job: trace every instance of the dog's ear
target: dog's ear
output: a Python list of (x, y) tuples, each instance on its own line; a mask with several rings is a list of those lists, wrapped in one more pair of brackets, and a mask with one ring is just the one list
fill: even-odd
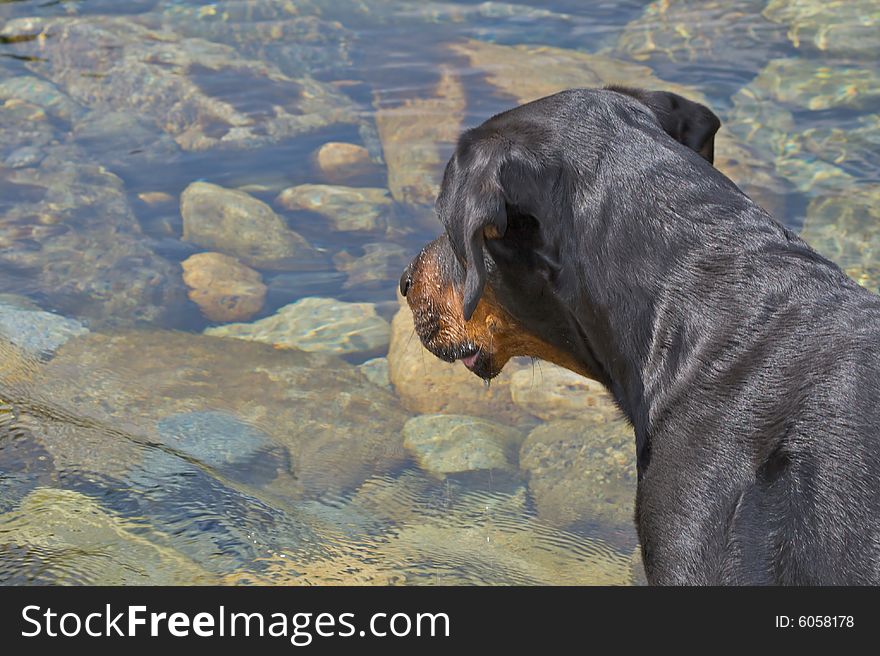
[(687, 146), (699, 154), (710, 163), (714, 163), (714, 138), (721, 125), (720, 119), (706, 106), (670, 92), (650, 92), (651, 99), (647, 104), (654, 112), (664, 130), (677, 141)]
[(471, 140), (469, 133), (465, 133), (460, 140), (455, 154), (447, 165), (436, 207), (454, 249), (464, 263), (465, 277), (463, 296), (463, 312), (465, 320), (470, 319), (479, 301), (486, 283), (487, 276), (483, 247), (485, 238), (500, 238), (506, 233), (507, 219), (505, 195), (501, 180), (501, 173), (505, 160), (502, 144), (487, 140)]
[(714, 163), (714, 138), (721, 125), (721, 121), (708, 107), (671, 92), (657, 91), (648, 91), (618, 86), (610, 86), (608, 89), (634, 97), (649, 107), (657, 118), (665, 132), (684, 145), (695, 151), (710, 163)]

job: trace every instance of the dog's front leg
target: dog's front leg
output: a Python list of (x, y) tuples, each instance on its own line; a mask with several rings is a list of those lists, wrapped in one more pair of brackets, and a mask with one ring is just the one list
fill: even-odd
[(647, 579), (653, 585), (709, 585), (759, 583), (764, 580), (743, 580), (742, 546), (736, 538), (735, 531), (744, 492), (752, 483), (744, 471), (742, 477), (736, 475), (736, 467), (723, 476), (717, 475), (717, 463), (696, 463), (692, 453), (690, 462), (678, 461), (676, 468), (654, 459), (639, 483), (636, 506), (636, 521)]

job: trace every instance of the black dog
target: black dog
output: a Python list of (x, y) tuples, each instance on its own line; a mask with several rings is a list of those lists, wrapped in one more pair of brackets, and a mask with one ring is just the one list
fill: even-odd
[(447, 168), (436, 207), (447, 233), (427, 246), (400, 279), (424, 346), (446, 361), (459, 360), (484, 379), (496, 375), (513, 354), (541, 357), (603, 382), (634, 427), (639, 480), (635, 516), (649, 582), (664, 584), (865, 584), (880, 580), (880, 298), (864, 289), (756, 205), (710, 163), (717, 120), (706, 108), (676, 96), (623, 89), (570, 90), (508, 111), (463, 134)]

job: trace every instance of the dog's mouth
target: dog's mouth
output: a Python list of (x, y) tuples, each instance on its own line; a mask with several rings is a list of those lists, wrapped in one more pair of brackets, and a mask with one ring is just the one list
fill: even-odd
[(465, 358), (461, 359), (462, 363), (473, 373), (487, 382), (499, 374), (501, 369), (496, 367), (491, 353), (480, 349), (475, 353)]
[(500, 371), (495, 365), (495, 359), (489, 351), (472, 343), (468, 343), (452, 346), (440, 346), (430, 340), (426, 342), (423, 339), (423, 345), (434, 355), (440, 359), (450, 363), (461, 362), (466, 368), (477, 376), (487, 381), (498, 375)]
[(468, 369), (472, 369), (477, 361), (478, 357), (481, 354), (479, 349), (473, 353), (460, 358), (462, 362)]
[(456, 359), (462, 362), (466, 368), (479, 377), (487, 381), (496, 376), (500, 373), (500, 369), (496, 369), (494, 365), (492, 354), (482, 348), (473, 346), (469, 348), (461, 355)]

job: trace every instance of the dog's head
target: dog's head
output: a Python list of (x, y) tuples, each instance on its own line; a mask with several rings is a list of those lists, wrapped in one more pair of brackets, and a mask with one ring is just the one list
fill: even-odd
[(564, 92), (497, 115), (479, 127), (464, 133), (445, 171), (436, 207), (446, 233), (426, 246), (406, 268), (399, 285), (413, 312), (416, 330), (424, 346), (441, 359), (451, 362), (460, 359), (474, 373), (487, 380), (497, 375), (512, 356), (528, 356), (547, 360), (607, 384), (607, 375), (583, 338), (584, 323), (591, 320), (590, 312), (572, 311), (574, 301), (566, 291), (578, 287), (579, 269), (563, 264), (586, 255), (578, 235), (565, 234), (573, 224), (565, 219), (575, 207), (616, 201), (590, 192), (598, 186), (589, 181), (610, 166), (599, 166), (621, 135), (636, 134), (643, 140), (660, 139), (681, 143), (711, 163), (714, 135), (721, 123), (707, 107), (670, 93), (617, 88)]

